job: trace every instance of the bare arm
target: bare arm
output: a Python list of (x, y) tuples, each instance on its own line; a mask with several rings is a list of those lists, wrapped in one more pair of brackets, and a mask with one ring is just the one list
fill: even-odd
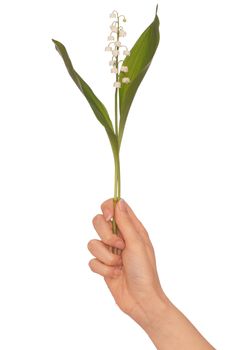
[[(95, 258), (89, 261), (89, 265), (93, 272), (95, 272), (103, 276), (108, 287), (120, 309), (127, 314), (141, 326), (148, 335), (158, 350), (215, 350), (191, 323), (171, 302), (165, 294), (160, 283), (156, 267), (155, 253), (147, 231), (126, 202), (121, 199), (116, 206), (116, 220), (120, 233), (119, 237), (112, 233), (112, 224), (110, 220), (113, 214), (113, 200), (109, 199), (101, 205), (103, 215), (99, 214), (94, 217), (93, 224), (101, 240), (92, 239), (88, 244), (88, 248)], [(115, 247), (120, 249), (118, 254), (113, 254), (108, 247)]]

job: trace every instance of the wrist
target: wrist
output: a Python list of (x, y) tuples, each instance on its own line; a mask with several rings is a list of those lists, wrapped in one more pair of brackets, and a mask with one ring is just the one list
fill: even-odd
[(165, 322), (166, 315), (168, 314), (172, 304), (163, 291), (160, 291), (160, 293), (155, 292), (148, 298), (144, 302), (140, 304), (141, 306), (142, 311), (140, 317), (136, 320), (137, 322), (144, 330), (148, 335), (156, 329), (157, 329), (161, 326), (163, 322)]
[(208, 350), (215, 350), (199, 332), (180, 310), (173, 305), (169, 299), (164, 295), (160, 297), (154, 296), (149, 303), (145, 305), (143, 322), (139, 323), (144, 330), (158, 349), (164, 349), (183, 350), (181, 349), (195, 350), (196, 348)]

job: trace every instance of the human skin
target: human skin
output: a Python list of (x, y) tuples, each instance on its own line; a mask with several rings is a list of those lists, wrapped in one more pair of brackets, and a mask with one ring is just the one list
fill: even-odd
[[(90, 260), (89, 265), (92, 271), (104, 277), (106, 283), (115, 301), (119, 308), (141, 326), (148, 335), (158, 350), (201, 350), (214, 349), (208, 342), (178, 308), (173, 305), (162, 289), (157, 271), (155, 253), (147, 231), (128, 204), (122, 199), (116, 204), (115, 211), (115, 218), (119, 231), (119, 236), (113, 234), (111, 219), (113, 215), (113, 199), (111, 198), (102, 203), (101, 208), (103, 214), (97, 214), (93, 219), (93, 225), (101, 240), (93, 239), (88, 242), (88, 249), (95, 258)], [(112, 247), (118, 248), (118, 254), (112, 254)]]

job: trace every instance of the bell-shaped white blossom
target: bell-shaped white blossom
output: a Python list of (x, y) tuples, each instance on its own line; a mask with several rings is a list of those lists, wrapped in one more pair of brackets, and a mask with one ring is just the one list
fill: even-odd
[(117, 70), (116, 66), (113, 66), (112, 70), (111, 68), (111, 73), (118, 73), (118, 68)]
[(128, 72), (128, 68), (129, 67), (125, 66), (122, 65), (120, 70), (122, 71), (120, 72)]
[(128, 84), (130, 81), (131, 80), (127, 77), (123, 77), (125, 78), (122, 78), (122, 83)]
[(129, 78), (125, 76), (120, 79), (118, 75), (120, 72), (127, 73), (128, 71), (128, 66), (124, 65), (123, 64), (124, 59), (122, 59), (121, 55), (129, 56), (130, 52), (126, 46), (122, 44), (119, 38), (126, 36), (126, 32), (122, 25), (121, 27), (122, 21), (126, 23), (126, 19), (124, 15), (119, 15), (117, 11), (114, 10), (110, 15), (113, 20), (110, 26), (111, 31), (108, 36), (108, 41), (110, 41), (108, 45), (104, 50), (111, 52), (112, 56), (111, 60), (109, 61), (109, 65), (111, 68), (111, 73), (117, 74), (116, 76), (117, 78), (114, 84), (114, 88), (121, 88), (122, 83), (127, 84), (131, 81)]
[(120, 29), (119, 32), (119, 37), (125, 37), (126, 36), (126, 32), (122, 29)]
[(119, 41), (117, 41), (113, 44), (116, 44), (114, 45), (120, 47), (121, 46), (121, 42)]
[(112, 50), (112, 53), (114, 57), (117, 57), (119, 54), (119, 50)]
[(117, 11), (113, 11), (110, 15), (110, 18), (116, 18), (117, 17), (116, 12)]
[(118, 27), (112, 24), (110, 27), (111, 31), (115, 33), (118, 33)]
[(116, 88), (120, 88), (121, 87), (121, 83), (120, 82), (116, 82), (112, 85)]
[(123, 51), (123, 54), (127, 56), (130, 56), (130, 51), (127, 49)]

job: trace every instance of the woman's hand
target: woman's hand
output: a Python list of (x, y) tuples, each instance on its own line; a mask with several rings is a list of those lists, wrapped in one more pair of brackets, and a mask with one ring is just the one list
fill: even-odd
[[(161, 287), (157, 272), (154, 250), (146, 230), (127, 203), (121, 199), (116, 205), (115, 212), (116, 223), (119, 229), (119, 236), (113, 234), (111, 219), (113, 215), (113, 199), (109, 199), (101, 205), (103, 215), (99, 214), (94, 217), (93, 224), (101, 240), (92, 239), (88, 244), (89, 251), (96, 257), (89, 262), (91, 270), (103, 276), (118, 306), (141, 326), (149, 336), (158, 350), (212, 350), (214, 349), (184, 315), (171, 302), (166, 296)], [(119, 248), (121, 253), (119, 255), (111, 253), (112, 247)]]
[[(157, 308), (157, 314), (167, 300), (161, 287), (156, 268), (156, 263), (154, 250), (146, 230), (127, 203), (122, 199), (116, 204), (115, 213), (116, 222), (119, 229), (119, 236), (113, 234), (111, 219), (113, 215), (113, 199), (109, 199), (101, 205), (103, 215), (99, 214), (94, 217), (93, 224), (101, 240), (92, 239), (88, 244), (88, 248), (95, 257), (95, 259), (90, 260), (89, 265), (92, 271), (97, 273), (103, 276), (119, 308), (130, 316), (144, 328), (150, 320), (149, 313), (152, 299), (153, 313)], [(121, 248), (121, 255), (116, 255), (111, 252), (110, 247)]]

